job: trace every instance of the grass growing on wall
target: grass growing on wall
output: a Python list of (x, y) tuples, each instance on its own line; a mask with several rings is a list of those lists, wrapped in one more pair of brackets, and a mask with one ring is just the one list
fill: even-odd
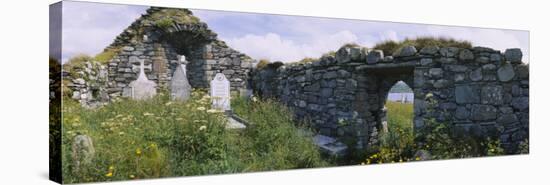
[(401, 48), (408, 45), (414, 46), (418, 50), (428, 46), (447, 47), (469, 48), (473, 47), (472, 46), (471, 42), (463, 40), (457, 40), (452, 38), (438, 37), (420, 37), (416, 38), (407, 38), (402, 41), (395, 41), (391, 40), (382, 42), (375, 45), (372, 49), (382, 50), (386, 56), (392, 55), (396, 51)]
[[(236, 112), (255, 124), (244, 131), (228, 130), (224, 128), (225, 119), (223, 114), (210, 109), (210, 99), (203, 91), (194, 91), (190, 100), (184, 103), (170, 101), (167, 95), (160, 95), (150, 100), (144, 101), (126, 100), (112, 103), (104, 107), (92, 110), (81, 108), (77, 102), (68, 99), (64, 100), (63, 115), (63, 171), (65, 183), (138, 179), (162, 177), (198, 175), (288, 169), (323, 166), (327, 163), (321, 159), (318, 151), (308, 136), (300, 135), (297, 127), (293, 126), (288, 110), (275, 102), (267, 101), (250, 102), (242, 99), (235, 100), (233, 106)], [(71, 150), (73, 137), (80, 134), (91, 136), (96, 151), (92, 164), (81, 168), (80, 172), (75, 172)]]

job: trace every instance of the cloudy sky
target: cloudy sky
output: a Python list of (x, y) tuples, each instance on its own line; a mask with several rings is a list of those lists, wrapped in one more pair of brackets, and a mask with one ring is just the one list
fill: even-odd
[[(226, 41), (228, 45), (257, 59), (279, 60), (285, 62), (296, 61), (306, 57), (317, 57), (329, 51), (338, 49), (343, 44), (352, 42), (369, 47), (379, 42), (387, 40), (400, 40), (422, 36), (451, 37), (457, 39), (469, 40), (476, 46), (486, 46), (503, 51), (507, 48), (521, 48), (524, 54), (524, 61), (528, 62), (529, 44), (529, 35), (527, 31), (492, 29), (415, 24), (323, 18), (291, 16), (200, 10), (192, 10), (195, 15), (208, 24), (211, 29), (217, 33), (220, 39)], [(114, 38), (149, 8), (144, 6), (103, 4), (80, 2), (65, 2), (63, 9), (63, 61), (77, 54), (83, 53), (93, 55), (97, 54), (112, 42)]]

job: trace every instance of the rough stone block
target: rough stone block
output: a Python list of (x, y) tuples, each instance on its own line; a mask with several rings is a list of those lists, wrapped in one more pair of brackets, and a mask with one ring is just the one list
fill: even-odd
[(481, 90), (481, 102), (482, 104), (499, 105), (503, 104), (503, 91), (502, 86), (483, 86)]
[(475, 85), (461, 85), (455, 87), (455, 94), (456, 102), (459, 104), (475, 103), (479, 103), (480, 101), (480, 90), (479, 86)]

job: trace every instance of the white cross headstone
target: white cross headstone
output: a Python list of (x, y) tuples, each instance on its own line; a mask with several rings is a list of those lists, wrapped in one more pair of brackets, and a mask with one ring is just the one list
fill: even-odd
[(186, 75), (185, 56), (182, 55), (180, 61), (184, 64), (179, 64), (176, 69), (172, 77), (170, 87), (171, 85), (171, 96), (172, 100), (176, 100), (185, 101), (189, 99), (191, 92), (191, 87), (189, 83)]
[(131, 89), (131, 97), (134, 99), (141, 100), (150, 98), (156, 95), (156, 84), (154, 81), (148, 80), (144, 71), (144, 60), (139, 58), (135, 56), (133, 56), (129, 59), (131, 64), (137, 61), (141, 62), (140, 63), (140, 72), (138, 78), (134, 81), (132, 81), (129, 85)]
[(214, 78), (210, 83), (210, 90), (212, 101), (212, 106), (214, 109), (218, 109), (222, 110), (227, 111), (231, 110), (230, 105), (230, 84), (229, 80), (225, 77), (225, 75), (221, 73), (217, 73)]

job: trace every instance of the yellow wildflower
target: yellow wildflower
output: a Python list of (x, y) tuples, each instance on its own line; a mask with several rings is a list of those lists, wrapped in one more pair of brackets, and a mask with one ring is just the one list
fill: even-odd
[(142, 151), (141, 153), (141, 149), (137, 148), (136, 150), (136, 154), (137, 156), (141, 155)]
[(105, 175), (107, 177), (112, 177), (113, 176), (113, 172), (110, 172)]
[(419, 161), (420, 159), (420, 157), (416, 157), (415, 160)]
[(109, 171), (110, 171), (114, 170), (114, 166), (110, 165), (112, 166), (109, 166)]
[(136, 177), (133, 175), (128, 176), (132, 179), (134, 179)]

